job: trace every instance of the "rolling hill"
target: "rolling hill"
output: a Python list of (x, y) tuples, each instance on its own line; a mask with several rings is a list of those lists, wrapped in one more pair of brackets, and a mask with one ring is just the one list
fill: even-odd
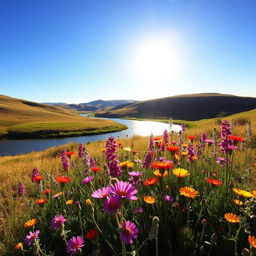
[(18, 99), (2, 95), (0, 95), (0, 137), (5, 138), (52, 137), (73, 136), (100, 133), (121, 130), (126, 128), (125, 126), (109, 120), (105, 120), (82, 117), (71, 111), (54, 106)]
[(214, 118), (220, 114), (225, 115), (231, 115), (237, 113), (256, 109), (256, 98), (250, 97), (243, 97), (225, 94), (211, 93), (202, 93), (200, 94), (192, 94), (169, 97), (138, 102), (125, 107), (114, 110), (107, 111), (103, 111), (96, 113), (96, 116), (113, 117), (126, 117), (149, 118), (167, 118), (171, 117), (175, 119), (191, 121), (203, 119)]

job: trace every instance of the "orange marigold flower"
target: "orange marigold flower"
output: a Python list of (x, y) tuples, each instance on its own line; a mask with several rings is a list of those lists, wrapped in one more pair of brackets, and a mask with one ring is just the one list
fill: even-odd
[(245, 141), (245, 138), (238, 136), (232, 135), (228, 135), (227, 137), (235, 142), (241, 142)]
[(38, 182), (42, 180), (43, 180), (43, 176), (39, 175), (37, 177), (36, 175), (33, 179), (33, 181)]
[(256, 248), (256, 237), (254, 236), (249, 235), (248, 237), (248, 241), (251, 246), (255, 248)]
[(239, 205), (243, 205), (243, 202), (239, 200), (235, 199), (233, 200), (234, 204)]
[(45, 204), (47, 201), (47, 199), (43, 198), (39, 199), (36, 201), (36, 204), (41, 205)]
[(152, 166), (153, 169), (160, 169), (160, 170), (173, 168), (173, 162), (171, 161), (164, 161), (160, 162), (153, 162), (151, 166)]
[(24, 223), (24, 227), (26, 228), (30, 228), (36, 225), (37, 221), (36, 218), (32, 218), (34, 219), (29, 220)]
[(158, 181), (158, 179), (154, 177), (150, 178), (148, 178), (148, 179), (144, 181), (144, 185), (146, 186), (150, 186), (156, 184)]
[(16, 244), (15, 247), (16, 250), (20, 250), (23, 249), (23, 243), (20, 242)]
[(168, 171), (165, 170), (164, 173), (162, 173), (158, 170), (156, 170), (152, 173), (156, 176), (161, 177), (166, 177), (168, 175)]
[(89, 240), (93, 240), (97, 238), (98, 234), (98, 233), (97, 229), (92, 229), (85, 234), (85, 238), (87, 238)]
[(222, 182), (216, 179), (215, 179), (208, 177), (207, 179), (206, 177), (206, 182), (210, 184), (212, 184), (216, 186), (221, 186), (222, 184)]
[(71, 181), (72, 180), (68, 177), (64, 176), (59, 176), (55, 178), (56, 181), (60, 183), (67, 183)]
[(237, 188), (233, 188), (233, 191), (237, 194), (244, 197), (252, 197), (253, 195), (249, 192), (248, 191)]
[(143, 199), (147, 204), (153, 204), (157, 201), (156, 200), (154, 197), (150, 196), (144, 196)]
[(73, 204), (74, 200), (72, 199), (68, 200), (67, 199), (66, 204), (69, 205)]
[(86, 206), (92, 207), (92, 203), (90, 199), (86, 199), (85, 202)]
[(196, 136), (191, 135), (186, 138), (190, 139), (191, 141), (195, 140)]
[(179, 168), (175, 168), (177, 169), (173, 169), (172, 172), (176, 177), (183, 178), (187, 176), (189, 176), (190, 172), (185, 169)]
[(168, 146), (166, 149), (171, 152), (174, 153), (180, 150), (180, 148), (176, 146)]
[(197, 196), (198, 196), (199, 193), (194, 188), (190, 187), (182, 187), (178, 190), (180, 191), (180, 195), (182, 195), (186, 197), (193, 198), (193, 199)]
[(255, 199), (256, 195), (256, 190), (250, 192)]
[(228, 222), (232, 223), (236, 223), (240, 222), (240, 218), (235, 214), (231, 213), (226, 213), (224, 216), (224, 217)]

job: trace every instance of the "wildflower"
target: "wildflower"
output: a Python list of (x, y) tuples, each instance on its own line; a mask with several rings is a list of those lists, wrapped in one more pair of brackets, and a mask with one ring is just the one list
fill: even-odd
[(152, 173), (156, 176), (161, 177), (166, 177), (168, 175), (168, 171), (164, 170), (164, 172), (162, 173), (158, 170), (156, 170)]
[(59, 176), (55, 178), (56, 181), (60, 183), (67, 183), (71, 181), (72, 180), (68, 177), (64, 176)]
[(97, 229), (93, 228), (95, 229), (92, 229), (85, 234), (85, 238), (88, 238), (86, 239), (93, 241), (91, 240), (95, 240), (98, 236), (99, 233), (98, 233)]
[(63, 153), (65, 154), (65, 155), (69, 157), (70, 157), (75, 153), (72, 151), (67, 151)]
[(152, 153), (154, 152), (151, 150), (149, 150), (146, 154), (144, 158), (143, 164), (143, 168), (147, 168), (145, 169), (149, 168), (150, 165), (152, 161), (153, 157)]
[(36, 232), (31, 232), (30, 230), (29, 234), (25, 237), (25, 243), (29, 245), (37, 239), (38, 239), (38, 238), (40, 231), (38, 230), (34, 231)]
[(237, 205), (243, 205), (243, 202), (239, 200), (235, 199), (232, 201)]
[(142, 172), (136, 171), (138, 172), (135, 171), (131, 171), (133, 172), (128, 172), (129, 175), (133, 177), (141, 177), (142, 176)]
[(87, 176), (86, 178), (82, 180), (82, 184), (86, 184), (91, 182), (94, 178), (94, 176)]
[(232, 190), (237, 194), (244, 197), (252, 197), (253, 195), (249, 192), (248, 191), (237, 188), (233, 188)]
[(81, 159), (84, 155), (85, 149), (83, 144), (81, 143), (79, 144), (78, 153), (78, 154)]
[(256, 248), (256, 237), (254, 236), (249, 235), (248, 237), (248, 241), (250, 245), (251, 246), (255, 248)]
[(93, 167), (90, 169), (94, 172), (96, 172), (100, 171), (100, 168), (96, 166), (94, 167)]
[(217, 157), (216, 163), (217, 163), (223, 167), (224, 167), (224, 166), (227, 162), (226, 158), (223, 158), (219, 157), (218, 159)]
[(32, 171), (31, 179), (33, 183), (34, 181), (34, 177), (39, 176), (40, 176), (40, 173), (38, 168), (34, 168)]
[(68, 253), (73, 256), (77, 253), (81, 253), (82, 251), (82, 249), (81, 249), (84, 245), (84, 241), (82, 237), (80, 236), (75, 237), (75, 236), (73, 237), (68, 241), (66, 250), (67, 252)]
[(214, 142), (214, 140), (210, 139), (206, 139), (205, 142), (208, 143), (209, 146), (213, 144)]
[(134, 163), (130, 161), (124, 161), (126, 162), (122, 162), (118, 165), (121, 167), (133, 168), (134, 167)]
[(121, 167), (120, 169), (118, 157), (116, 151), (117, 145), (115, 141), (114, 137), (110, 136), (107, 141), (106, 144), (106, 155), (107, 165), (110, 171), (110, 175), (113, 177), (117, 177), (121, 176), (122, 172), (121, 171)]
[(164, 201), (169, 202), (173, 202), (174, 200), (174, 198), (172, 196), (166, 195), (163, 197)]
[(16, 250), (22, 250), (23, 248), (23, 244), (24, 243), (20, 242), (16, 244), (15, 247)]
[(66, 201), (66, 205), (70, 205), (73, 204), (74, 200), (72, 199)]
[(172, 173), (177, 177), (179, 178), (183, 178), (188, 176), (190, 175), (189, 171), (188, 171), (185, 169), (179, 168), (175, 168), (177, 169), (173, 169)]
[(141, 184), (141, 180), (142, 172), (138, 172), (132, 171), (133, 172), (128, 172), (128, 174), (132, 177), (128, 177), (130, 178), (128, 179), (130, 183), (134, 186), (137, 186)]
[(34, 182), (38, 182), (42, 180), (43, 180), (43, 176), (39, 175), (37, 177), (36, 175), (33, 179)]
[(215, 179), (208, 177), (207, 179), (206, 177), (206, 182), (210, 184), (212, 184), (216, 186), (221, 186), (222, 184), (222, 182), (216, 179)]
[(120, 237), (121, 241), (125, 243), (125, 244), (129, 244), (133, 243), (133, 239), (136, 239), (137, 237), (138, 230), (136, 225), (132, 222), (130, 221), (126, 221), (121, 224), (120, 233)]
[(24, 227), (26, 228), (30, 228), (36, 225), (37, 221), (36, 218), (32, 218), (34, 219), (29, 220), (24, 223)]
[(144, 181), (144, 185), (147, 186), (151, 186), (157, 183), (158, 181), (158, 179), (154, 177), (150, 178), (149, 178)]
[(36, 204), (41, 205), (45, 204), (47, 201), (47, 199), (43, 198), (39, 199), (36, 201)]
[(193, 162), (197, 159), (196, 158), (194, 151), (194, 148), (192, 144), (188, 144), (187, 150), (188, 152), (188, 161), (192, 163), (195, 163)]
[(91, 194), (92, 197), (97, 198), (104, 198), (108, 196), (109, 194), (109, 187), (105, 187), (101, 188), (95, 191)]
[(58, 198), (62, 196), (63, 194), (63, 192), (59, 192), (55, 194), (55, 196), (54, 194), (52, 198)]
[(240, 218), (235, 214), (231, 213), (226, 213), (224, 216), (224, 217), (228, 222), (232, 223), (236, 223), (240, 222)]
[(64, 172), (65, 171), (68, 171), (70, 166), (70, 164), (68, 158), (66, 154), (66, 151), (63, 151), (61, 154), (61, 159), (63, 167)]
[(251, 192), (252, 195), (255, 199), (256, 195), (256, 190), (252, 191)]
[(229, 122), (225, 120), (221, 122), (221, 138), (220, 149), (223, 153), (227, 153), (232, 151), (233, 141), (227, 136), (231, 135), (231, 128), (229, 123), (227, 123)]
[(18, 195), (21, 196), (25, 194), (26, 193), (25, 190), (25, 185), (23, 183), (19, 183), (18, 186)]
[(60, 215), (59, 216), (55, 216), (52, 220), (51, 223), (51, 227), (55, 230), (59, 230), (63, 225), (66, 220), (64, 217), (65, 216)]
[(105, 200), (103, 204), (103, 208), (106, 212), (111, 213), (115, 212), (120, 208), (121, 204), (121, 200), (118, 198), (114, 197), (110, 197)]
[(168, 145), (169, 141), (169, 135), (167, 130), (165, 129), (163, 133), (163, 140), (165, 145)]
[(133, 209), (134, 213), (143, 213), (144, 211), (144, 209), (140, 207), (135, 208)]
[(46, 194), (50, 194), (50, 189), (47, 189), (43, 191), (43, 194), (48, 195)]
[(143, 199), (147, 204), (153, 204), (157, 201), (156, 200), (154, 197), (150, 196), (144, 196)]
[(187, 136), (187, 137), (191, 142), (195, 140), (196, 136), (190, 135), (191, 136)]
[(193, 198), (193, 199), (197, 196), (198, 196), (199, 193), (194, 188), (190, 187), (182, 187), (178, 190), (180, 191), (180, 195), (182, 195), (186, 197)]
[(127, 152), (131, 152), (131, 148), (129, 147), (124, 147), (123, 150)]
[(167, 149), (169, 151), (173, 154), (179, 151), (181, 149), (179, 147), (175, 146), (168, 146)]
[(154, 144), (153, 135), (152, 133), (149, 138), (149, 151), (153, 151)]
[(227, 137), (237, 143), (238, 142), (243, 142), (246, 140), (242, 137), (233, 135), (228, 135)]
[(160, 162), (153, 162), (152, 164), (152, 168), (154, 169), (167, 170), (171, 168), (173, 168), (173, 162), (171, 161), (164, 161)]
[(91, 207), (92, 207), (92, 203), (90, 199), (86, 199), (85, 202), (86, 206)]
[(137, 200), (137, 197), (134, 195), (138, 192), (133, 185), (127, 182), (121, 181), (117, 181), (116, 183), (110, 186), (110, 191), (113, 195), (118, 197), (122, 199), (126, 199), (125, 198), (132, 200)]

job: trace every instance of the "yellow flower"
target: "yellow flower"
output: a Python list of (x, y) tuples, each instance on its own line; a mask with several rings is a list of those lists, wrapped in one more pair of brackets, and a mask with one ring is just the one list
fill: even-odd
[(231, 213), (226, 213), (224, 216), (227, 221), (231, 223), (236, 223), (240, 222), (240, 218), (235, 214)]
[(92, 207), (92, 203), (90, 199), (86, 199), (85, 202), (86, 206)]
[(248, 191), (237, 188), (233, 188), (233, 191), (239, 195), (245, 197), (252, 197), (253, 195), (249, 192)]
[(131, 148), (129, 147), (124, 147), (123, 150), (129, 152), (131, 152)]
[(20, 250), (23, 249), (23, 243), (20, 242), (16, 244), (15, 247), (16, 250)]
[(163, 174), (158, 170), (158, 169), (153, 172), (153, 173), (155, 176), (162, 177), (166, 177), (168, 175), (168, 171), (165, 170)]
[(243, 205), (243, 202), (239, 200), (235, 199), (234, 198), (233, 202), (238, 205)]
[(251, 192), (252, 195), (255, 199), (256, 195), (256, 190), (252, 191)]
[(186, 170), (181, 168), (175, 168), (177, 169), (173, 169), (172, 173), (177, 177), (182, 178), (187, 177), (185, 176), (189, 176), (189, 171)]
[(34, 219), (29, 220), (24, 223), (24, 227), (27, 228), (29, 228), (35, 226), (37, 222), (36, 218), (32, 218)]
[(187, 148), (188, 144), (182, 144), (183, 149), (184, 148)]
[(190, 187), (182, 187), (178, 190), (180, 191), (180, 195), (182, 195), (186, 197), (193, 198), (194, 198), (199, 195), (198, 190), (197, 192), (194, 188)]
[(132, 168), (134, 167), (134, 163), (130, 161), (124, 161), (126, 162), (122, 162), (118, 165), (121, 167), (125, 167)]
[(249, 235), (248, 237), (248, 241), (251, 246), (255, 248), (256, 248), (256, 237), (254, 236)]
[(63, 192), (59, 192), (53, 196), (53, 198), (57, 198), (62, 196), (63, 194)]
[(150, 196), (144, 196), (143, 199), (147, 204), (153, 204), (157, 201), (156, 200), (154, 197)]
[(188, 152), (183, 151), (182, 153), (181, 151), (182, 156), (184, 156), (188, 155)]
[(174, 157), (177, 162), (180, 158), (178, 154), (175, 154)]
[(71, 200), (68, 200), (67, 199), (66, 204), (69, 205), (73, 204), (73, 199), (69, 199)]

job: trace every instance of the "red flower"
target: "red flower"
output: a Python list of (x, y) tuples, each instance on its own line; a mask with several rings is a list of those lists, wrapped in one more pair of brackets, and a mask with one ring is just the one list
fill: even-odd
[(195, 136), (191, 135), (186, 138), (190, 139), (192, 141), (197, 137)]
[(63, 153), (65, 154), (65, 155), (69, 157), (73, 155), (75, 153), (72, 151), (68, 151)]
[(33, 179), (34, 182), (38, 182), (42, 180), (43, 178), (43, 176), (39, 175), (37, 177), (36, 175)]
[(50, 194), (50, 189), (47, 189), (43, 191), (43, 194)]
[(100, 168), (96, 166), (94, 167), (93, 167), (90, 169), (94, 172), (96, 172), (100, 171)]
[(152, 167), (153, 169), (157, 169), (164, 170), (169, 169), (174, 167), (173, 164), (173, 162), (171, 161), (165, 161), (161, 162), (154, 162), (152, 163)]
[(159, 142), (163, 139), (160, 137), (154, 137), (153, 140), (155, 142)]
[(221, 186), (222, 184), (222, 182), (218, 180), (208, 177), (207, 179), (206, 177), (206, 182), (210, 184), (212, 184), (216, 186)]
[(97, 229), (91, 229), (90, 231), (85, 234), (85, 238), (87, 238), (89, 240), (93, 240), (97, 238), (98, 234), (98, 233)]
[(156, 184), (158, 181), (158, 179), (154, 177), (150, 178), (148, 178), (148, 179), (144, 181), (144, 185), (146, 186), (150, 186)]
[(180, 148), (176, 146), (168, 146), (167, 149), (169, 151), (173, 153), (174, 153), (180, 150)]
[(246, 140), (242, 137), (233, 135), (228, 135), (227, 137), (235, 142), (242, 142)]
[(67, 183), (71, 181), (72, 180), (68, 177), (64, 176), (59, 176), (55, 178), (56, 181), (60, 183)]
[(45, 204), (47, 201), (47, 199), (43, 198), (39, 199), (36, 201), (36, 204), (41, 205)]

